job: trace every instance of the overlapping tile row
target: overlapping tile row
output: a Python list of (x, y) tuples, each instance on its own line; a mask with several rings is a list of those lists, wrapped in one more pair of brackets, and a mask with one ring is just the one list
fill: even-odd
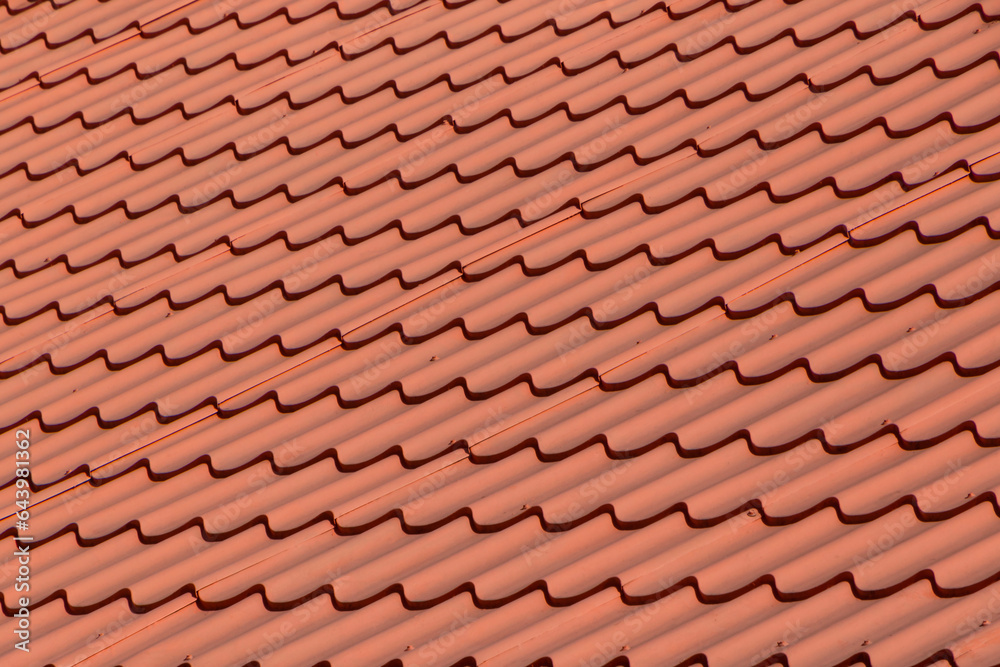
[[(1000, 3), (947, 0), (901, 2), (543, 2), (149, 2), (129, 6), (77, 0), (0, 5), (0, 384), (4, 507), (14, 507), (14, 428), (33, 432), (32, 492), (34, 664), (754, 665), (759, 664), (991, 665), (999, 661), (997, 640), (1000, 404), (1000, 210)], [(0, 603), (10, 624), (17, 561), (0, 569)], [(5, 511), (0, 530), (10, 546), (15, 518)], [(24, 659), (5, 645), (4, 661)]]
[[(203, 602), (219, 605), (251, 594), (257, 583), (289, 580), (264, 595), (275, 607), (299, 602), (332, 581), (334, 597), (344, 604), (365, 605), (403, 583), (404, 597), (415, 607), (438, 600), (398, 579), (432, 581), (442, 595), (467, 580), (473, 582), (498, 567), (492, 586), (506, 585), (504, 596), (475, 587), (484, 606), (522, 594), (542, 580), (548, 584), (581, 575), (571, 592), (548, 590), (556, 599), (583, 596), (593, 585), (608, 586), (616, 575), (629, 598), (643, 598), (663, 591), (636, 584), (644, 570), (667, 571), (675, 585), (693, 585), (709, 598), (734, 599), (762, 577), (779, 575), (775, 595), (786, 600), (808, 597), (830, 580), (851, 571), (859, 597), (884, 596), (912, 577), (928, 577), (947, 595), (977, 589), (997, 577), (992, 558), (995, 502), (984, 489), (996, 489), (995, 454), (965, 433), (928, 448), (906, 452), (888, 435), (838, 456), (825, 452), (822, 443), (812, 439), (780, 455), (764, 458), (735, 444), (695, 459), (684, 459), (665, 446), (631, 459), (609, 460), (598, 445), (546, 463), (526, 448), (490, 464), (476, 464), (456, 453), (400, 477), (395, 461), (385, 460), (348, 475), (326, 460), (291, 475), (276, 476), (266, 463), (256, 464), (214, 483), (207, 469), (200, 466), (165, 480), (162, 491), (141, 472), (127, 473), (119, 482), (94, 489), (74, 488), (64, 500), (87, 511), (87, 516), (69, 532), (56, 522), (63, 506), (40, 515), (41, 557), (49, 573), (38, 586), (46, 597), (66, 596), (71, 607), (97, 607), (130, 588), (128, 595), (138, 606), (157, 606), (192, 582), (191, 563), (132, 588), (125, 580), (192, 548), (207, 574), (236, 566), (223, 595)], [(95, 570), (93, 585), (64, 578), (76, 569), (69, 554), (98, 563), (135, 553), (131, 566), (111, 575)], [(578, 562), (580, 545), (602, 544), (609, 539), (630, 567), (600, 556)], [(316, 569), (340, 543), (344, 570), (336, 578)], [(943, 550), (929, 563), (914, 554), (923, 539)], [(849, 548), (810, 551), (819, 535)], [(767, 569), (801, 551), (802, 568)], [(763, 559), (758, 572), (736, 567), (730, 559)], [(764, 474), (786, 478), (763, 493), (757, 486)], [(406, 555), (413, 549), (431, 558), (417, 566)], [(327, 507), (338, 517), (335, 531), (321, 517)], [(880, 543), (871, 562), (855, 553)], [(374, 554), (398, 541), (380, 566)], [(346, 576), (372, 559), (372, 573)], [(727, 481), (725, 495), (711, 490), (715, 478)], [(246, 554), (250, 561), (231, 564), (232, 549)], [(870, 466), (863, 481), (851, 473), (858, 464)], [(675, 553), (664, 547), (664, 540), (685, 542)], [(537, 482), (556, 475), (559, 482), (539, 488)], [(608, 572), (597, 579), (587, 574), (599, 566)], [(726, 578), (696, 575), (700, 567)], [(542, 566), (552, 568), (551, 576), (537, 579)], [(298, 495), (304, 502), (292, 507), (287, 498)], [(133, 506), (131, 512), (120, 507), (124, 495)], [(239, 494), (249, 486), (255, 490), (244, 501)], [(144, 525), (126, 525), (140, 514)], [(468, 558), (479, 550), (493, 556)], [(888, 544), (876, 541), (892, 532)], [(294, 581), (295, 594), (284, 591)]]

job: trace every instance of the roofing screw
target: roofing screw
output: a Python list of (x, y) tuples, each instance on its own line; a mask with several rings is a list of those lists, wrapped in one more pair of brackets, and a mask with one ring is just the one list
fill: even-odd
[(779, 647), (783, 647), (787, 646), (787, 642), (783, 640), (780, 640), (776, 642), (776, 646)]
[(528, 510), (529, 508), (527, 504), (523, 504), (521, 508), (522, 512), (524, 510)]
[(410, 651), (414, 650), (414, 647), (411, 645), (407, 645), (404, 650), (405, 651)]
[(626, 652), (630, 650), (630, 646), (626, 644), (621, 647), (621, 652)]
[(438, 360), (438, 357), (435, 355), (430, 358), (431, 363), (432, 362)]
[(746, 512), (746, 516), (754, 518), (758, 516), (758, 513), (756, 509), (751, 509)]
[(908, 333), (912, 333), (914, 330), (914, 328), (912, 327), (908, 327), (906, 331)]
[(973, 498), (974, 493), (968, 493), (965, 497), (966, 499), (970, 499)]
[(870, 645), (870, 641), (868, 640), (864, 640), (861, 644), (862, 646), (866, 646)]
[(883, 419), (883, 420), (881, 423), (882, 426), (886, 425), (890, 422), (889, 421), (888, 419)]
[(990, 621), (988, 620), (983, 620), (980, 625), (980, 627), (984, 627), (990, 625)]
[(773, 340), (777, 338), (777, 336), (776, 334), (772, 334), (769, 339), (769, 340)]

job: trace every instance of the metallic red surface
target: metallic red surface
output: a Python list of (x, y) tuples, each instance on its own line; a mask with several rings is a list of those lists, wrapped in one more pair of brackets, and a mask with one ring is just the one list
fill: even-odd
[[(1000, 453), (1000, 1), (529, 0), (170, 1), (0, 0), (0, 628), (0, 665), (758, 665), (1000, 665)], [(19, 602), (15, 537), (31, 536), (31, 653), (14, 648)], [(31, 430), (30, 522), (18, 528), (17, 505), (18, 430)]]

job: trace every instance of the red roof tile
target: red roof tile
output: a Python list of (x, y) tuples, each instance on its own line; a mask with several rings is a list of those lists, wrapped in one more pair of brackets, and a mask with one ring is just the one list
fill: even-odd
[[(1000, 531), (1000, 293), (1000, 2), (949, 0), (898, 2), (567, 0), (426, 0), (121, 2), (0, 0), (0, 467), (3, 664), (106, 665), (950, 665), (999, 665)], [(14, 648), (18, 536), (31, 535), (31, 654)], [(29, 527), (17, 526), (17, 429), (31, 430)]]

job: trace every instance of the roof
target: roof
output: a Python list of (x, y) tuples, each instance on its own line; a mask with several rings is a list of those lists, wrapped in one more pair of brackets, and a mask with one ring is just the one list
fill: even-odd
[[(439, 0), (183, 0), (3, 0), (0, 4), (0, 451), (3, 665), (763, 665), (1000, 665), (1000, 504), (1000, 225), (1000, 1), (989, 1)], [(31, 654), (13, 647), (19, 594), (15, 535), (30, 541)], [(30, 451), (30, 521), (17, 528), (16, 469)]]

